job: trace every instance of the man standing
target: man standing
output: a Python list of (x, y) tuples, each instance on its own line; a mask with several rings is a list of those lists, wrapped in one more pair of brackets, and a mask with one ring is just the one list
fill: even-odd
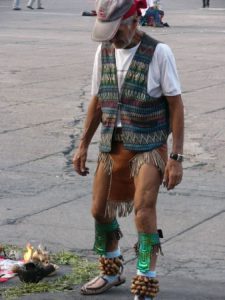
[[(20, 0), (14, 0), (13, 3), (13, 10), (21, 10), (20, 5)], [(27, 8), (32, 9), (33, 9), (33, 4), (35, 0), (29, 0), (27, 4)], [(41, 2), (41, 0), (37, 0), (37, 9), (43, 9)]]
[[(101, 131), (100, 150), (97, 167), (94, 179), (93, 190), (92, 214), (95, 220), (95, 238), (94, 249), (100, 256), (100, 264), (101, 274), (82, 287), (81, 293), (88, 295), (102, 293), (115, 286), (119, 286), (125, 282), (125, 278), (122, 274), (123, 268), (123, 261), (119, 244), (119, 240), (122, 236), (116, 217), (126, 216), (134, 209), (136, 226), (138, 234), (137, 253), (137, 269), (131, 288), (135, 300), (148, 300), (155, 297), (159, 289), (156, 274), (156, 261), (158, 254), (161, 250), (160, 241), (161, 232), (157, 230), (156, 204), (159, 188), (162, 182), (168, 190), (172, 189), (182, 181), (182, 174), (184, 117), (180, 86), (173, 54), (168, 46), (157, 41), (138, 29), (138, 16), (141, 8), (146, 8), (146, 0), (96, 0), (97, 19), (93, 30), (92, 38), (96, 41), (102, 42), (97, 49), (94, 65), (92, 89), (92, 98), (89, 105), (82, 136), (78, 148), (74, 154), (73, 161), (75, 171), (82, 176), (86, 176), (89, 171), (86, 165), (88, 147), (96, 130), (101, 122)], [(167, 160), (167, 138), (172, 131), (172, 151)]]
[(20, 0), (14, 0), (13, 3), (13, 10), (21, 10), (20, 5)]
[(210, 0), (203, 0), (203, 8), (211, 6), (210, 5)]
[[(32, 9), (33, 9), (33, 5), (35, 1), (36, 0), (29, 0), (27, 4), (27, 8)], [(42, 5), (41, 0), (37, 0), (37, 9), (43, 9)]]

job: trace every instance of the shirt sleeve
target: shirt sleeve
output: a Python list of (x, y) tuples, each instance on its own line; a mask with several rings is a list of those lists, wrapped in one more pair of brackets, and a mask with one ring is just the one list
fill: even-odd
[(158, 73), (160, 77), (159, 80), (160, 85), (162, 90), (162, 93), (166, 96), (175, 96), (181, 94), (180, 80), (179, 79), (175, 60), (174, 56), (169, 46), (165, 44), (161, 43), (159, 43), (156, 48), (154, 53), (155, 59), (155, 63), (156, 73)]
[(101, 55), (101, 44), (100, 44), (97, 49), (96, 51), (93, 68), (92, 79), (91, 95), (94, 96), (96, 96), (98, 93), (100, 84), (102, 68)]

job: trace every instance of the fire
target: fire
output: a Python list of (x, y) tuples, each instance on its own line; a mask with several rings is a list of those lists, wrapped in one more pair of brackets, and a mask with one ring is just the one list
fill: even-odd
[(27, 251), (24, 253), (24, 260), (25, 262), (29, 262), (32, 258), (33, 251), (34, 249), (33, 247), (29, 242), (26, 246)]

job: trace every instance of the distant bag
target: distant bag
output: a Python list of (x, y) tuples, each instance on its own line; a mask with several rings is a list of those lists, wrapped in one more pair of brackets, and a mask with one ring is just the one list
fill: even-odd
[(97, 15), (95, 10), (90, 11), (92, 12), (84, 11), (82, 14), (82, 16), (96, 16)]

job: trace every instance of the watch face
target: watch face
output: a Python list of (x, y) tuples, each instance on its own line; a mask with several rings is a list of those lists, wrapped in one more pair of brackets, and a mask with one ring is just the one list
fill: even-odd
[(174, 153), (171, 153), (170, 156), (171, 159), (181, 162), (183, 161), (183, 155)]

